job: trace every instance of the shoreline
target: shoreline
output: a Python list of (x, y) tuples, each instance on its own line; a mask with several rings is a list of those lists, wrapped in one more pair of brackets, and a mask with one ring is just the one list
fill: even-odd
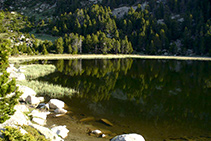
[(9, 61), (30, 60), (44, 60), (65, 59), (121, 59), (128, 58), (145, 59), (155, 59), (172, 60), (190, 60), (207, 61), (211, 61), (211, 57), (200, 57), (182, 56), (164, 56), (150, 55), (146, 55), (130, 54), (132, 55), (121, 54), (115, 55), (117, 54), (109, 54), (105, 55), (101, 54), (79, 54), (75, 55), (69, 54), (51, 54), (47, 55), (42, 55), (28, 56), (24, 55), (18, 56), (11, 56), (9, 57)]

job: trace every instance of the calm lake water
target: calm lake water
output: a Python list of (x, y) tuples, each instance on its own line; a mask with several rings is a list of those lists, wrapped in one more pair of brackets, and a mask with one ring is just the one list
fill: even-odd
[[(91, 124), (97, 128), (107, 130), (113, 134), (132, 133), (138, 133), (144, 136), (147, 141), (166, 140), (194, 140), (211, 141), (211, 62), (201, 61), (186, 61), (164, 60), (123, 59), (104, 60), (98, 59), (96, 60), (64, 60), (50, 61), (57, 67), (57, 71), (47, 76), (39, 79), (42, 81), (47, 81), (54, 84), (59, 84), (65, 87), (70, 87), (80, 92), (71, 97), (66, 96), (62, 98), (69, 107), (70, 112), (69, 117), (73, 116), (79, 120), (84, 121), (84, 124)], [(113, 126), (106, 125), (99, 120), (103, 118), (111, 122)]]

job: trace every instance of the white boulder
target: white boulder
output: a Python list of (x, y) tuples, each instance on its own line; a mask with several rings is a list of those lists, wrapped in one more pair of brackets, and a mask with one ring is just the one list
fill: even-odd
[(5, 70), (9, 73), (13, 72), (17, 72), (19, 70), (15, 68), (14, 65), (15, 64), (10, 64), (10, 66)]
[(39, 118), (46, 120), (48, 114), (49, 116), (50, 112), (42, 112), (38, 110), (34, 110), (28, 115), (31, 115), (34, 119), (34, 117)]
[(63, 141), (63, 139), (61, 138), (55, 133), (49, 129), (45, 127), (35, 124), (31, 124), (32, 127), (36, 129), (42, 134), (46, 137), (45, 138), (50, 140), (51, 141)]
[(24, 74), (22, 73), (17, 73), (16, 78), (15, 76), (16, 80), (23, 81), (21, 80), (26, 80), (26, 78)]
[(145, 138), (144, 140), (143, 136), (140, 135), (135, 133), (130, 133), (132, 134), (124, 134), (117, 136), (110, 140), (113, 141), (145, 141)]
[(58, 108), (53, 111), (57, 114), (66, 114), (67, 112), (68, 111), (64, 109), (60, 109)]
[(63, 101), (56, 99), (51, 99), (48, 104), (50, 105), (48, 106), (52, 109), (58, 109), (56, 108), (60, 109), (63, 109), (65, 104)]
[(25, 80), (25, 75), (19, 71), (19, 70), (14, 67), (14, 64), (10, 64), (10, 68), (9, 66), (6, 71), (11, 74), (10, 75), (9, 77), (11, 78), (15, 78), (17, 80), (22, 81), (20, 80)]
[(16, 85), (20, 88), (18, 89), (20, 92), (24, 92), (23, 93), (19, 98), (20, 101), (25, 101), (25, 100), (29, 95), (34, 96), (36, 96), (36, 92), (32, 89), (26, 86)]
[(25, 102), (29, 103), (29, 104), (37, 106), (40, 102), (40, 99), (34, 96), (28, 95), (28, 96), (25, 100)]
[(36, 97), (38, 98), (40, 102), (44, 102), (45, 101), (44, 97)]
[(35, 117), (31, 120), (34, 122), (40, 125), (44, 126), (46, 124), (46, 120), (39, 118)]
[(66, 128), (65, 124), (64, 126), (57, 126), (52, 128), (51, 131), (52, 131), (63, 138), (63, 139), (67, 137), (69, 132), (70, 131)]

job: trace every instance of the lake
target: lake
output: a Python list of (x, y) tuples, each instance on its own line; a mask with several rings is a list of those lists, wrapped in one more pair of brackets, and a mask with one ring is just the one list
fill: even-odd
[[(111, 137), (118, 134), (129, 133), (138, 133), (144, 136), (146, 141), (165, 140), (196, 140), (211, 141), (211, 62), (207, 61), (188, 61), (166, 60), (121, 59), (99, 59), (87, 60), (78, 59), (76, 60), (56, 60), (47, 62), (56, 65), (57, 71), (44, 77), (39, 78), (39, 80), (72, 88), (80, 92), (72, 96), (66, 96), (61, 99), (69, 106), (68, 110), (71, 111), (68, 115), (70, 119), (73, 117), (79, 122), (85, 124), (89, 124), (99, 129), (106, 130)], [(105, 118), (111, 125), (100, 120)]]

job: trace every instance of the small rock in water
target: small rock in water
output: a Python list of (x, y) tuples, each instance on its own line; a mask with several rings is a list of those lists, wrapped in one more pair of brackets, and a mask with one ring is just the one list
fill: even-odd
[(102, 134), (101, 137), (104, 138), (107, 136), (104, 134)]
[(94, 130), (90, 132), (93, 134), (97, 134), (96, 135), (102, 134), (102, 131), (98, 130)]
[(106, 119), (100, 119), (100, 121), (109, 126), (113, 126), (113, 124), (109, 121)]

